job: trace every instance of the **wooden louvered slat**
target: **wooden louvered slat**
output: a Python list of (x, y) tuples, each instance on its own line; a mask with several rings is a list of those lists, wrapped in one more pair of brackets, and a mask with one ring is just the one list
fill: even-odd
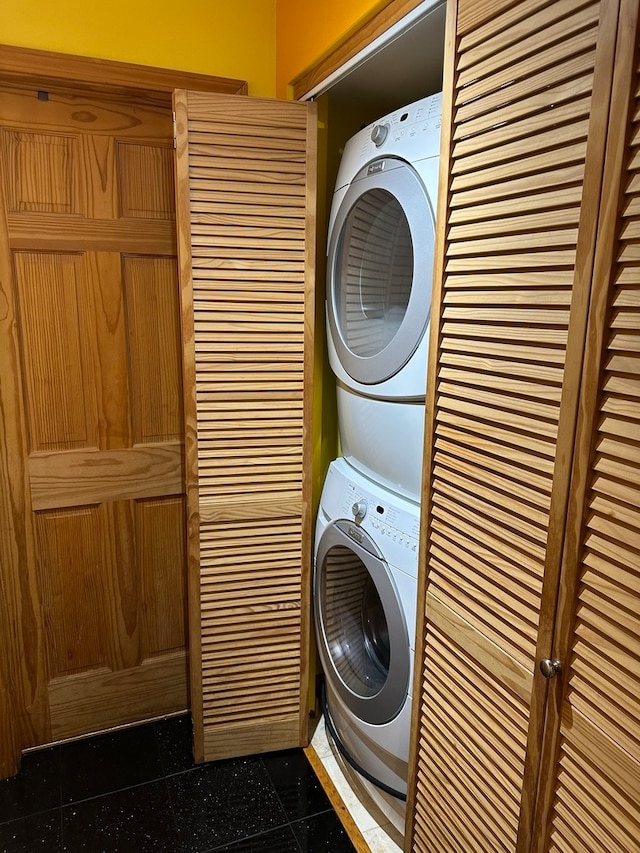
[[(506, 3), (501, 3), (500, 18), (489, 23), (488, 10), (484, 25), (476, 30), (474, 34), (461, 43), (457, 64), (460, 74), (458, 82), (460, 88), (468, 82), (462, 75), (465, 69), (471, 76), (480, 63), (485, 63), (484, 73), (477, 75), (492, 82), (500, 68), (509, 69), (514, 61), (526, 56), (537, 56), (541, 50), (556, 42), (564, 43), (564, 38), (567, 33), (573, 36), (593, 22), (593, 17), (586, 13), (590, 6), (587, 0), (576, 2), (569, 0), (544, 5), (536, 0), (527, 5), (527, 16), (522, 16), (522, 10), (509, 10)], [(567, 53), (571, 53), (572, 40), (568, 40), (565, 49)], [(534, 65), (527, 71), (539, 70), (541, 65)], [(549, 64), (553, 67), (558, 59), (553, 57)], [(546, 58), (542, 68), (549, 62)]]
[[(640, 704), (638, 697), (640, 646), (640, 444), (640, 366), (639, 265), (640, 162), (634, 149), (640, 128), (640, 71), (637, 67), (638, 0), (622, 0), (603, 196), (580, 406), (578, 465), (574, 474), (575, 487), (567, 521), (568, 541), (563, 568), (564, 588), (555, 640), (555, 655), (567, 663), (563, 703), (554, 695), (544, 756), (551, 766), (557, 760), (557, 778), (549, 778), (542, 793), (536, 850), (633, 851), (640, 849)], [(636, 103), (630, 105), (630, 87)]]
[[(449, 157), (442, 167), (449, 180), (439, 203), (434, 298), (427, 407), (423, 558), (426, 564), (427, 624), (420, 670), (423, 681), (414, 747), (417, 762), (412, 848), (417, 853), (451, 850), (528, 851), (531, 841), (545, 700), (544, 687), (532, 678), (540, 651), (550, 644), (577, 414), (574, 398), (565, 389), (578, 379), (583, 349), (606, 133), (602, 121), (608, 107), (615, 30), (602, 33), (604, 11), (599, 0), (499, 2), (481, 8), (468, 0), (448, 4), (448, 44), (457, 46), (444, 79), (443, 147)], [(483, 666), (483, 705), (495, 690), (503, 690), (517, 667), (519, 738), (494, 739), (501, 747), (473, 762), (474, 735), (492, 743), (491, 730), (511, 732), (514, 707), (497, 702), (473, 719), (446, 706), (468, 692), (467, 673), (452, 655), (463, 625), (469, 667)], [(438, 605), (456, 614), (440, 630)], [(510, 782), (509, 795), (500, 792), (507, 778)]]
[[(640, 824), (637, 811), (637, 803), (624, 792), (636, 787), (638, 783), (637, 773), (620, 780), (611, 775), (609, 766), (600, 764), (601, 749), (606, 748), (615, 762), (615, 744), (603, 742), (602, 738), (590, 739), (585, 743), (579, 736), (563, 743), (560, 758), (560, 771), (558, 775), (558, 791), (553, 832), (566, 837), (580, 840), (580, 849), (593, 853), (604, 850), (619, 851), (633, 851), (637, 849)], [(619, 767), (628, 767), (628, 761), (620, 756)], [(553, 842), (548, 849), (563, 849), (554, 847)], [(579, 745), (574, 744), (573, 740), (578, 740)]]
[[(425, 658), (426, 689), (423, 697), (424, 709), (423, 749), (428, 749), (434, 759), (421, 769), (424, 783), (433, 794), (420, 821), (426, 836), (431, 835), (431, 827), (444, 829), (462, 850), (512, 850), (517, 831), (519, 791), (526, 744), (527, 703), (519, 696), (492, 679), (488, 671), (435, 626), (436, 618), (428, 631)], [(483, 783), (488, 765), (494, 768), (491, 787)], [(428, 677), (434, 667), (442, 674), (437, 681)], [(487, 822), (486, 814), (499, 815), (499, 820)]]
[(200, 758), (209, 759), (300, 745), (306, 742), (307, 664), (309, 584), (310, 405), (313, 229), (315, 132), (312, 106), (291, 103), (206, 98), (194, 92), (176, 95), (178, 130), (178, 188), (186, 376), (194, 379), (187, 397), (187, 478), (189, 502), (191, 591), (192, 685), (196, 748)]
[[(476, 193), (473, 211), (474, 219), (470, 221), (464, 206), (453, 207), (453, 202), (458, 203), (457, 197), (452, 195), (452, 204), (450, 218), (451, 225), (456, 227), (454, 234), (460, 238), (476, 235), (472, 226), (477, 222), (480, 233), (494, 222), (499, 223), (506, 233), (513, 231), (519, 231), (529, 223), (533, 230), (543, 231), (547, 230), (548, 218), (553, 217), (563, 225), (572, 221), (574, 208), (581, 202), (581, 192), (577, 187), (565, 186), (558, 190), (553, 188), (549, 191), (539, 192), (531, 196), (526, 213), (521, 210), (518, 195), (511, 198), (493, 197), (485, 201), (480, 192)], [(534, 270), (525, 273), (527, 286), (535, 286), (536, 282), (544, 276), (559, 284), (568, 277), (569, 270), (560, 270), (546, 271)], [(500, 272), (497, 279), (510, 277), (512, 282), (516, 281), (519, 273), (513, 274)], [(554, 209), (559, 205), (566, 214), (566, 218), (559, 219)], [(482, 282), (483, 278), (480, 273), (477, 279)], [(557, 135), (550, 134), (550, 139)], [(460, 222), (462, 227), (457, 227)]]
[[(218, 534), (201, 554), (201, 591), (203, 635), (202, 676), (216, 682), (217, 688), (204, 697), (204, 728), (211, 717), (214, 725), (224, 721), (235, 724), (252, 721), (258, 702), (263, 719), (275, 715), (280, 718), (288, 711), (295, 714), (299, 703), (297, 683), (301, 677), (299, 647), (301, 624), (299, 575), (284, 576), (278, 562), (266, 568), (263, 554), (265, 527), (261, 524), (249, 535), (244, 524), (227, 523), (215, 526)], [(293, 524), (285, 521), (272, 524), (271, 534), (277, 537), (279, 557), (288, 556), (290, 562), (299, 561), (299, 533)], [(228, 662), (240, 656), (247, 658), (258, 648), (271, 657), (272, 667), (279, 677), (261, 675), (257, 682), (252, 667), (247, 666), (228, 677)], [(226, 569), (227, 554), (231, 554), (235, 564), (240, 555), (251, 572), (238, 579), (236, 563), (231, 576)], [(222, 657), (219, 650), (226, 646), (229, 652)], [(275, 614), (280, 619), (268, 619)]]
[[(514, 525), (511, 518), (506, 524), (497, 518), (481, 528), (477, 527), (477, 511), (460, 509), (461, 504), (468, 498), (460, 493), (452, 490), (448, 499), (440, 496), (434, 499), (434, 506), (440, 507), (440, 513), (444, 516), (450, 512), (458, 516), (460, 520), (460, 530), (463, 535), (472, 537), (480, 543), (485, 542), (493, 544), (498, 540), (504, 541), (507, 557), (515, 556), (516, 547), (520, 552), (521, 564), (525, 571), (515, 573), (516, 582), (519, 582), (518, 589), (522, 598), (527, 601), (526, 585), (531, 576), (527, 571), (530, 561), (527, 557), (528, 553), (533, 552), (533, 557), (539, 559), (542, 545), (536, 545), (534, 536), (529, 537), (521, 535), (520, 530), (508, 529)], [(488, 573), (495, 583), (496, 576), (490, 568)], [(513, 573), (504, 577), (509, 578), (508, 586), (513, 582)], [(534, 527), (532, 533), (538, 534)], [(540, 592), (536, 588), (536, 594)]]

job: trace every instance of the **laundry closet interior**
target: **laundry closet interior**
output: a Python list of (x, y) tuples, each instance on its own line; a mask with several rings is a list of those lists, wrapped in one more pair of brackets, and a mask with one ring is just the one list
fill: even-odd
[[(24, 720), (2, 713), (0, 759), (8, 775), (21, 748), (77, 736), (88, 719), (126, 725), (134, 665), (138, 718), (156, 714), (151, 696), (167, 698), (167, 714), (192, 707), (198, 761), (307, 745), (316, 676), (312, 639), (314, 522), (327, 465), (338, 456), (334, 383), (324, 349), (324, 238), (342, 147), (361, 127), (442, 90), (440, 190), (435, 208), (434, 270), (418, 529), (414, 684), (409, 723), (405, 851), (630, 851), (640, 849), (640, 593), (640, 356), (640, 93), (638, 0), (454, 1), (410, 9), (409, 20), (352, 69), (334, 59), (293, 80), (294, 101), (246, 98), (241, 81), (223, 80), (211, 95), (186, 76), (174, 95), (176, 150), (167, 97), (125, 98), (126, 129), (112, 129), (108, 99), (76, 109), (60, 106), (62, 133), (39, 124), (38, 108), (58, 102), (43, 89), (4, 96), (3, 161), (15, 167), (3, 186), (2, 277), (10, 283), (1, 320), (6, 364), (22, 363), (12, 388), (0, 387), (7, 428), (0, 449), (14, 480), (2, 493), (4, 593), (0, 639), (11, 650), (0, 663), (0, 708), (23, 704)], [(95, 612), (114, 626), (108, 649), (74, 644), (59, 603), (63, 593), (74, 597), (80, 622)], [(120, 523), (126, 534), (108, 557), (115, 568), (109, 583), (63, 575), (64, 561), (103, 559), (101, 532)], [(78, 192), (34, 201), (21, 170), (62, 175), (82, 162)], [(124, 391), (107, 371), (100, 346), (133, 353), (131, 413), (118, 422)], [(356, 491), (344, 511), (354, 539), (371, 517), (383, 501)], [(40, 380), (42, 366), (54, 363), (64, 376), (68, 418)], [(164, 332), (176, 345), (159, 352), (149, 337), (151, 289), (156, 293)], [(87, 296), (83, 282), (107, 279), (116, 267), (125, 284), (125, 311), (107, 288)], [(140, 559), (145, 592), (169, 618), (139, 605), (144, 596), (116, 566)], [(151, 204), (140, 177), (171, 174), (174, 164), (178, 239), (174, 245), (172, 184), (153, 179)], [(88, 472), (92, 460), (115, 468), (106, 493), (98, 493)], [(163, 404), (183, 384), (186, 454), (181, 457), (182, 414)], [(132, 181), (119, 203), (116, 172), (98, 167), (111, 159)], [(190, 586), (187, 608), (175, 567), (186, 551)], [(98, 380), (64, 370), (80, 352)], [(91, 230), (118, 207), (107, 234)], [(271, 175), (269, 192), (253, 183), (257, 171)], [(69, 323), (61, 329), (52, 319), (63, 302)], [(38, 288), (43, 275), (56, 284), (42, 301)], [(155, 379), (149, 394), (139, 380), (143, 368)], [(89, 429), (87, 411), (99, 411), (95, 437)], [(183, 640), (189, 622), (189, 677)], [(34, 560), (34, 541), (49, 560)]]
[(318, 257), (326, 260), (326, 269), (317, 270), (317, 321), (325, 320), (329, 370), (324, 374), (323, 395), (337, 395), (329, 411), (337, 423), (339, 455), (334, 449), (322, 486), (315, 527), (313, 599), (315, 634), (320, 663), (318, 674), (321, 720), (312, 740), (312, 754), (338, 786), (372, 849), (400, 850), (404, 833), (413, 681), (421, 479), (424, 430), (427, 356), (438, 180), (445, 4), (422, 4), (357, 57), (312, 91), (326, 127), (328, 228), (319, 235)]

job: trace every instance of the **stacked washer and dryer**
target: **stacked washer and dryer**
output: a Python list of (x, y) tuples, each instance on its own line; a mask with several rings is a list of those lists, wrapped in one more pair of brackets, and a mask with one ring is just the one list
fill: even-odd
[(331, 463), (323, 489), (316, 527), (314, 589), (316, 630), (326, 692), (325, 720), (344, 758), (356, 768), (369, 795), (389, 814), (389, 806), (396, 803), (397, 827), (402, 828), (407, 782), (416, 619), (419, 519), (429, 329), (440, 140), (441, 94), (435, 94), (390, 114), (358, 132), (345, 146), (332, 203), (328, 236), (327, 331), (330, 364), (336, 376), (339, 430), (343, 456)]

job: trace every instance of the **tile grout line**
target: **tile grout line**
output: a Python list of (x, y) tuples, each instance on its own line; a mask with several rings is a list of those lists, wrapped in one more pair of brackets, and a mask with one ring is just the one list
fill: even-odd
[(182, 840), (173, 798), (171, 794), (171, 789), (168, 783), (168, 775), (164, 775), (163, 779), (165, 788), (170, 806), (173, 823), (176, 832), (176, 836), (182, 849)]

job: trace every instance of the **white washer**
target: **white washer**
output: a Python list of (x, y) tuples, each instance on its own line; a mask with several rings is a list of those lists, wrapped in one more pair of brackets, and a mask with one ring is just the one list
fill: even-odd
[(411, 500), (420, 501), (430, 308), (433, 271), (441, 114), (441, 92), (398, 110), (363, 129), (346, 143), (340, 167), (329, 220), (326, 317), (329, 360), (337, 379), (338, 417), (342, 452), (359, 471)]
[[(331, 462), (322, 493), (316, 528), (314, 572), (314, 609), (319, 653), (324, 673), (329, 713), (338, 735), (354, 760), (367, 772), (390, 788), (406, 795), (411, 714), (412, 681), (416, 623), (419, 511), (417, 506), (386, 491), (354, 470), (343, 458)], [(363, 782), (373, 799), (384, 808), (385, 798), (372, 783)]]

